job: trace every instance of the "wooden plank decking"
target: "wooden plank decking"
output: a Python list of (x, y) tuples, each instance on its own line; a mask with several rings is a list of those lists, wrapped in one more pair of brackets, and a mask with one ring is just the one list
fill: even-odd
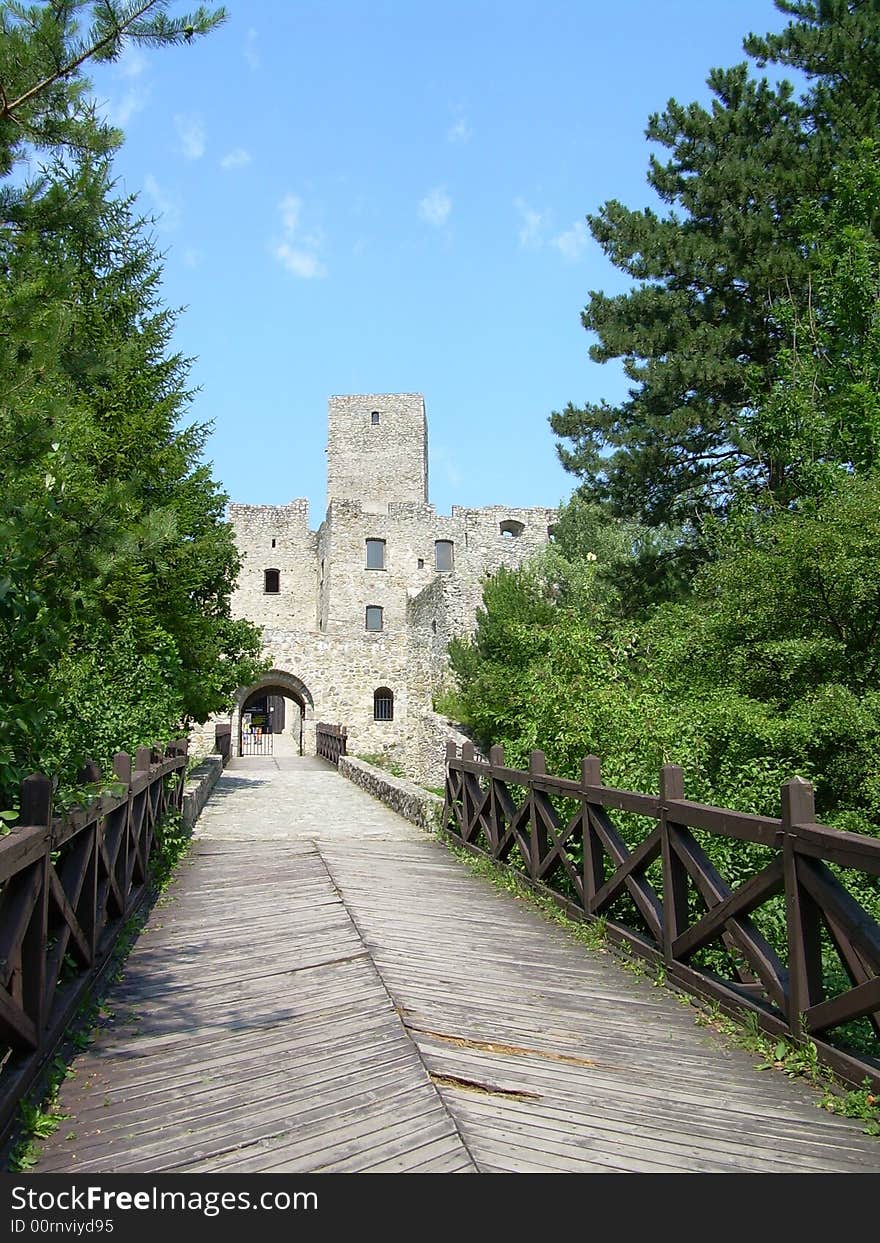
[(61, 1106), (69, 1116), (47, 1144), (35, 1172), (526, 1171), (878, 1171), (880, 1143), (862, 1134), (858, 1124), (819, 1111), (810, 1090), (779, 1075), (756, 1072), (753, 1056), (726, 1047), (669, 993), (628, 975), (611, 956), (588, 950), (519, 902), (470, 874), (447, 851), (319, 762), (281, 758), (234, 762), (199, 823), (195, 848), (167, 898), (156, 909), (108, 1003), (112, 1013), (62, 1089)]

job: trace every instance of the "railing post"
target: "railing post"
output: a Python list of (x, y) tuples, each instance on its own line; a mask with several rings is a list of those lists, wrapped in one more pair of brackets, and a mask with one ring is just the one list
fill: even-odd
[[(48, 949), (48, 902), (52, 812), (52, 785), (50, 780), (41, 774), (33, 774), (22, 781), (20, 788), (21, 827), (40, 827), (46, 829), (42, 855), (31, 865), (38, 878), (38, 890), (21, 943), (21, 987), (22, 1009), (34, 1025), (38, 1048), (41, 1041), (46, 1009), (46, 961)], [(30, 869), (15, 880), (26, 885)]]
[(445, 746), (444, 777), (444, 806), (442, 816), (442, 828), (449, 832), (450, 820), (454, 820), (454, 813), (453, 809), (454, 799), (450, 762), (457, 758), (457, 745), (453, 740), (447, 739)]
[(21, 782), (20, 791), (19, 827), (32, 826), (47, 826), (51, 825), (52, 797), (53, 793), (51, 779), (41, 774), (31, 774)]
[(83, 785), (100, 783), (102, 776), (101, 767), (89, 759), (79, 770), (77, 774), (77, 783)]
[(581, 764), (581, 784), (583, 792), (581, 796), (582, 822), (584, 909), (590, 914), (591, 904), (597, 891), (604, 883), (604, 853), (600, 842), (590, 823), (589, 802), (586, 793), (586, 787), (602, 785), (600, 758), (594, 754), (583, 758)]
[(501, 828), (499, 812), (499, 802), (496, 788), (497, 780), (495, 770), (503, 768), (505, 763), (504, 747), (500, 744), (493, 744), (489, 750), (489, 774), (490, 792), (489, 815), (489, 829), (490, 849), (493, 857), (497, 858), (501, 839)]
[(661, 767), (659, 785), (660, 803), (659, 807), (663, 885), (662, 903), (663, 907), (663, 944), (664, 960), (668, 967), (674, 963), (673, 943), (688, 927), (688, 913), (687, 870), (673, 848), (669, 808), (670, 801), (684, 799), (683, 769), (679, 766), (668, 764)]
[(821, 953), (820, 917), (816, 904), (799, 881), (797, 854), (797, 825), (815, 823), (814, 791), (811, 783), (798, 776), (783, 784), (781, 791), (781, 807), (789, 977), (787, 1018), (791, 1035), (798, 1040), (801, 1036), (801, 1015), (824, 997)]
[(546, 831), (538, 813), (533, 777), (546, 775), (546, 758), (543, 750), (533, 750), (529, 757), (529, 812), (530, 834), (529, 869), (533, 880), (538, 880), (541, 861), (546, 853)]

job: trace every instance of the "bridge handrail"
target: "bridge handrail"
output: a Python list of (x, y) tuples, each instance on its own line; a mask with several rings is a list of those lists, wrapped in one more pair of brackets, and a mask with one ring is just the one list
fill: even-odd
[(347, 755), (347, 727), (319, 722), (316, 725), (316, 751), (319, 756), (338, 766), (340, 757)]
[[(187, 760), (187, 739), (137, 749), (134, 757), (120, 751), (114, 758), (110, 792), (99, 793), (61, 817), (53, 816), (53, 781), (37, 773), (22, 781), (19, 823), (0, 839), (0, 1135), (5, 1137), (14, 1121), (18, 1103), (36, 1081), (60, 1043), (71, 1018), (105, 966), (124, 927), (149, 893), (152, 859), (166, 815), (182, 808)], [(81, 785), (103, 784), (99, 767), (88, 763), (80, 774)]]
[[(472, 745), (447, 743), (443, 826), (468, 850), (514, 866), (520, 877), (578, 919), (603, 918), (610, 939), (659, 967), (671, 984), (720, 1004), (727, 1012), (751, 1011), (770, 1034), (813, 1039), (824, 1061), (847, 1082), (861, 1087), (866, 1077), (880, 1089), (880, 883), (880, 839), (817, 824), (811, 783), (796, 777), (782, 785), (780, 818), (751, 815), (686, 800), (681, 767), (664, 765), (657, 796), (604, 786), (598, 757), (585, 757), (579, 781), (547, 775), (544, 752), (532, 751), (528, 770), (506, 768), (502, 746), (491, 747), (488, 762), (476, 759)], [(747, 843), (764, 848), (739, 861), (751, 865), (749, 878), (731, 887), (699, 841), (703, 835)], [(774, 901), (784, 917), (784, 943), (772, 944), (752, 915)], [(840, 1044), (840, 1029), (861, 1019), (869, 1023), (874, 1043), (867, 1050)], [(653, 828), (635, 831), (630, 821), (624, 834), (608, 812), (635, 814), (654, 822)], [(710, 967), (693, 960), (703, 949), (722, 949), (727, 971), (719, 974), (717, 952)], [(835, 869), (855, 870), (862, 878), (846, 885)], [(852, 890), (870, 894), (869, 911)], [(626, 911), (614, 909), (624, 898)]]

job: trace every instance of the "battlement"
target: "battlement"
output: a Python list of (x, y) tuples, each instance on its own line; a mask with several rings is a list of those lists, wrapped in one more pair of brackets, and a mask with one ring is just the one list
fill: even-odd
[(245, 530), (257, 528), (286, 530), (292, 527), (308, 529), (309, 515), (309, 502), (307, 498), (297, 498), (284, 505), (258, 505), (229, 502), (226, 509), (227, 520), (238, 529)]

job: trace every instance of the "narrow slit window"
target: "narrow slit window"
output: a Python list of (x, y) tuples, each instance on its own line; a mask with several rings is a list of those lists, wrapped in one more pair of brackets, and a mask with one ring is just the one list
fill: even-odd
[(380, 606), (367, 606), (365, 623), (367, 631), (378, 632), (383, 630), (383, 608)]
[(280, 571), (277, 569), (264, 569), (264, 593), (269, 594), (278, 594), (280, 591)]
[(380, 539), (366, 539), (366, 568), (374, 570), (385, 570), (385, 541)]
[(388, 687), (379, 687), (374, 693), (374, 720), (379, 721), (392, 721), (394, 700), (393, 692)]
[(435, 542), (435, 567), (437, 571), (444, 572), (451, 572), (454, 567), (454, 545), (452, 541), (439, 540)]

